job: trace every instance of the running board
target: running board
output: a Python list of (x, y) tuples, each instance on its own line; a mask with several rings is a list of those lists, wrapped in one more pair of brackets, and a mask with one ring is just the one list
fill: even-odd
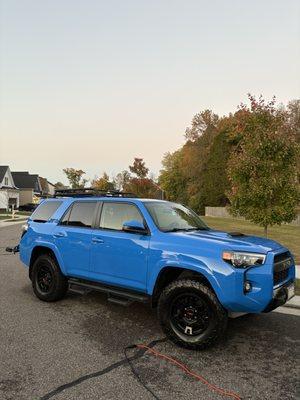
[[(117, 303), (117, 301), (114, 301), (116, 296), (118, 298), (119, 304), (125, 300), (141, 302), (145, 303), (149, 301), (149, 296), (141, 293), (111, 286), (110, 286), (96, 282), (93, 282), (82, 280), (75, 278), (69, 278), (68, 281), (70, 290), (73, 291), (79, 292), (79, 287), (84, 291), (89, 290), (93, 290), (102, 292), (107, 293), (110, 297), (110, 299), (114, 298), (112, 302)], [(77, 289), (73, 290), (73, 287)]]
[(120, 305), (126, 307), (132, 304), (133, 301), (131, 299), (118, 297), (109, 295), (107, 300), (111, 303), (118, 305)]

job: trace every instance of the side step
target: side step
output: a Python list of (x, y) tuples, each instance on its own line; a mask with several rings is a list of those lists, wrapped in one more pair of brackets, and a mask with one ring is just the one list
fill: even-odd
[(77, 284), (69, 283), (69, 287), (68, 290), (72, 293), (83, 295), (87, 294), (87, 293), (91, 292), (91, 290), (83, 287)]
[(84, 294), (88, 291), (94, 290), (106, 293), (109, 295), (108, 300), (116, 304), (129, 305), (132, 301), (142, 302), (144, 303), (149, 301), (150, 296), (145, 294), (107, 285), (96, 282), (87, 281), (75, 278), (71, 278), (67, 281), (69, 281), (69, 287), (71, 291), (75, 291), (76, 293), (80, 293)]
[(133, 302), (133, 301), (127, 298), (124, 298), (112, 296), (108, 296), (108, 298), (107, 300), (111, 303), (118, 305), (120, 305), (126, 307), (132, 304)]

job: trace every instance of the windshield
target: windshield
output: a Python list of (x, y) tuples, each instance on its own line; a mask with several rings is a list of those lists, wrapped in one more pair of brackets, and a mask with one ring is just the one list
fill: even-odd
[(180, 204), (168, 202), (144, 202), (145, 206), (149, 212), (155, 223), (157, 227), (161, 230), (165, 232), (187, 231), (198, 230), (204, 230), (209, 229), (206, 224), (202, 221), (196, 213)]

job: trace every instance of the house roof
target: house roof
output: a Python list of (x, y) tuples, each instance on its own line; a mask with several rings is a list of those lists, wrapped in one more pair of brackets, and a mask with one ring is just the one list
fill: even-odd
[(30, 175), (28, 171), (20, 171), (16, 172), (12, 172), (13, 179), (16, 186), (21, 189), (23, 188), (26, 189), (30, 188), (35, 190), (36, 191), (40, 191), (41, 186), (40, 185), (39, 181), (38, 177), (39, 178), (37, 174), (31, 174)]
[(7, 170), (9, 167), (7, 166), (0, 166), (0, 183), (1, 183), (5, 175)]

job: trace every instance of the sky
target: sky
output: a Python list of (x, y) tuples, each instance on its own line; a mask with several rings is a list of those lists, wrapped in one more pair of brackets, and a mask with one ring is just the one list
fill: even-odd
[(62, 169), (67, 167), (82, 168), (91, 179), (105, 171), (112, 175), (129, 167), (134, 157), (143, 157), (151, 171), (158, 175), (164, 153), (178, 149), (184, 142), (184, 133), (194, 114), (208, 108), (221, 115), (235, 110), (240, 102), (246, 102), (248, 92), (270, 99), (274, 94), (281, 103), (300, 97), (300, 2), (296, 0), (253, 0), (249, 1), (219, 0), (108, 0), (0, 0), (0, 165), (9, 165), (12, 170), (27, 170), (47, 178), (52, 182), (61, 181), (66, 182)]

